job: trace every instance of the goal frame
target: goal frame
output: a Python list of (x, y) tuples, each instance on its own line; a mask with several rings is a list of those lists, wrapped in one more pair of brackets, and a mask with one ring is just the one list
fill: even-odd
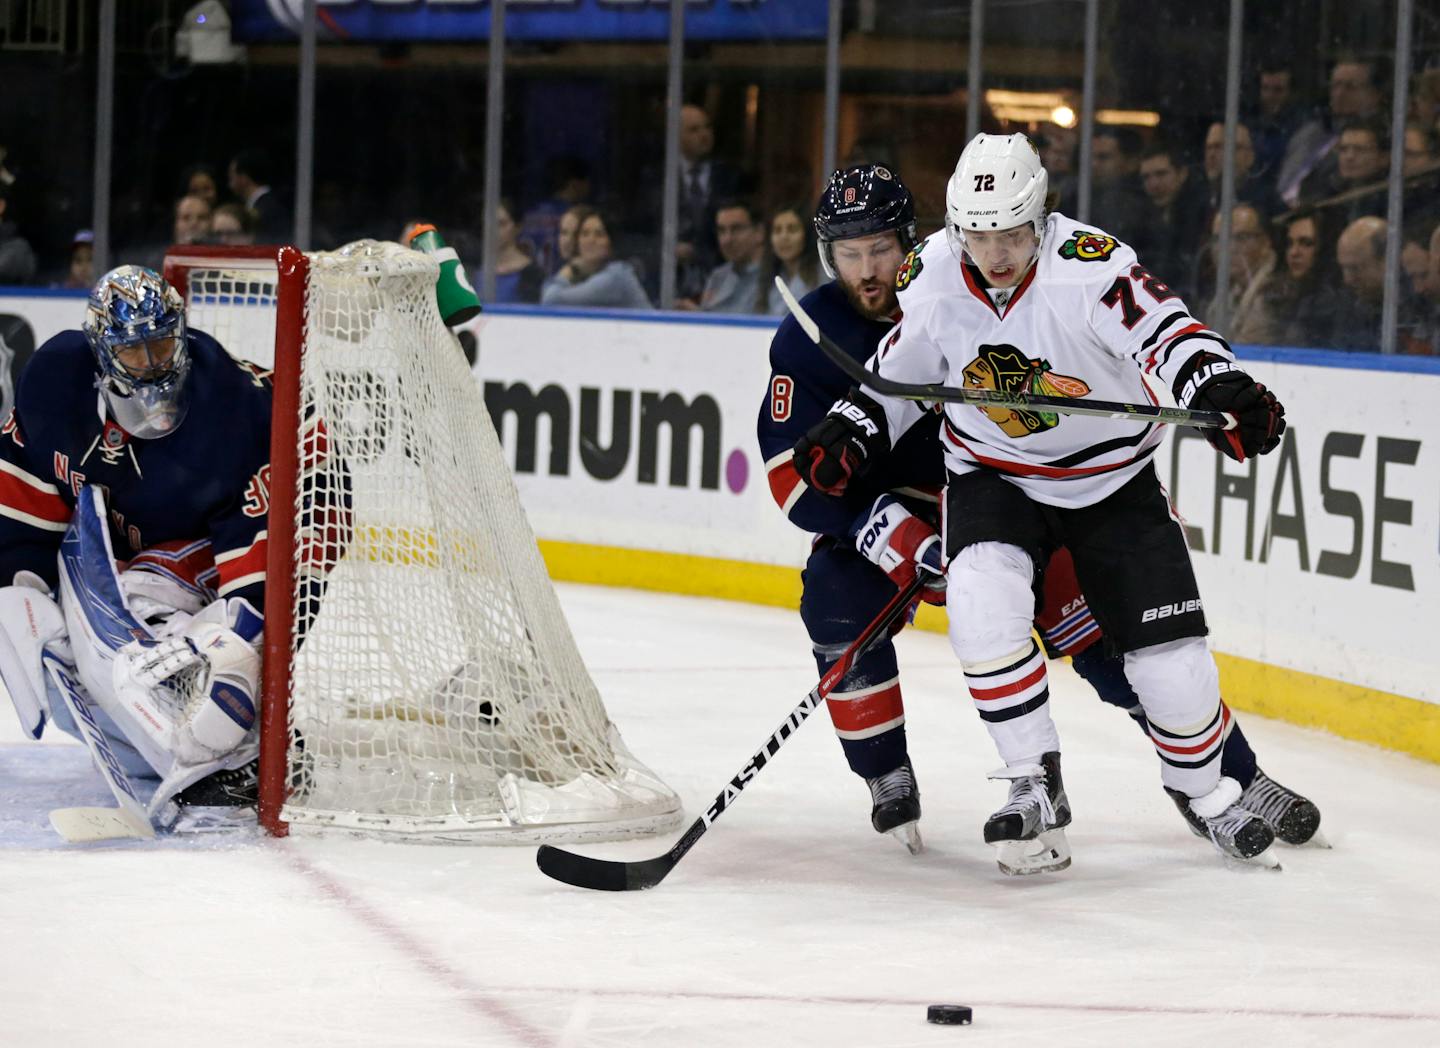
[(290, 583), (294, 567), (294, 504), (297, 484), (298, 452), (293, 436), (299, 426), (300, 343), (304, 336), (304, 319), (310, 260), (294, 246), (234, 245), (176, 245), (167, 250), (163, 276), (189, 303), (188, 270), (196, 265), (222, 260), (227, 267), (276, 273), (276, 319), (274, 347), (265, 606), (265, 627), (262, 654), (258, 820), (265, 833), (279, 837), (288, 835), (288, 823), (280, 816), (287, 794), (288, 760), (288, 715), (291, 697), (290, 640), (293, 618)]
[[(306, 620), (293, 601), (305, 552), (298, 548), (300, 490), (310, 483), (305, 444), (297, 440), (309, 400), (312, 350), (321, 375), (329, 365), (330, 335), (308, 330), (313, 309), (330, 318), (334, 275), (346, 281), (351, 258), (386, 260), (367, 276), (404, 281), (396, 306), (428, 300), (412, 254), (380, 242), (360, 241), (334, 252), (311, 255), (292, 246), (181, 245), (167, 251), (163, 270), (203, 329), (216, 322), (230, 352), (253, 362), (273, 380), (266, 527), (262, 701), (258, 729), (258, 823), (268, 835), (337, 831), (381, 839), (443, 843), (518, 844), (623, 840), (667, 832), (681, 824), (684, 806), (677, 793), (628, 750), (587, 672), (525, 521), (523, 541), (511, 539), (501, 519), (486, 511), (484, 528), (497, 529), (484, 544), (508, 551), (508, 566), (456, 597), (481, 615), (473, 649), (447, 681), (477, 681), (484, 658), (519, 667), (520, 676), (492, 678), (517, 715), (510, 729), (441, 766), (437, 781), (433, 738), (412, 733), (382, 740), (396, 749), (399, 795), (374, 785), (375, 764), (341, 764), (345, 735), (330, 735), (328, 715), (305, 732), (316, 761), (298, 760), (294, 739), (295, 702), (310, 703), (316, 654), (344, 634), (324, 629), (325, 642), (297, 662), (294, 629)], [(487, 486), (470, 490), (481, 501), (496, 483), (497, 511), (525, 516), (497, 434), (488, 426), (462, 441)], [(495, 607), (521, 626), (521, 664), (513, 663), (504, 645), (513, 637), (485, 612), (490, 591), (475, 586), (494, 585)], [(418, 334), (441, 322), (431, 299), (412, 319)], [(259, 316), (274, 320), (230, 329), (218, 316)], [(337, 608), (346, 607), (361, 576), (345, 575)], [(423, 791), (449, 774), (449, 793), (427, 799)], [(345, 711), (352, 693), (344, 687), (338, 704), (315, 708)], [(415, 637), (397, 636), (398, 651), (414, 651)], [(327, 769), (318, 805), (314, 768)], [(381, 677), (375, 694), (384, 697), (392, 685)], [(371, 741), (361, 730), (359, 760)], [(532, 707), (531, 695), (554, 695)], [(531, 692), (525, 679), (546, 684)], [(485, 416), (483, 401), (470, 414)], [(447, 702), (445, 683), (435, 694)], [(346, 790), (356, 787), (352, 808)]]

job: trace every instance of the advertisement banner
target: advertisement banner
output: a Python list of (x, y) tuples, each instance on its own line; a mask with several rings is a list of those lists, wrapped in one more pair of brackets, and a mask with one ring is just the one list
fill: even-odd
[[(1440, 618), (1440, 413), (1440, 362), (1326, 353), (1300, 354), (1305, 363), (1276, 362), (1274, 353), (1240, 351), (1249, 371), (1280, 394), (1290, 426), (1277, 452), (1239, 464), (1216, 453), (1196, 431), (1175, 429), (1154, 459), (1185, 527), (1216, 652), (1319, 678), (1440, 705), (1440, 650), (1433, 635)], [(690, 320), (672, 315), (630, 316), (507, 307), (487, 311), (469, 326), (480, 341), (476, 375), (536, 535), (555, 542), (712, 559), (720, 564), (801, 567), (810, 539), (788, 522), (771, 498), (755, 439), (756, 418), (767, 388), (769, 342), (777, 320)], [(0, 296), (0, 311), (18, 343), (38, 345), (57, 330), (80, 323), (83, 297)]]
[(771, 499), (755, 436), (757, 416), (768, 385), (767, 349), (776, 321), (709, 324), (486, 314), (477, 328), (480, 348), (476, 371), (536, 534), (548, 539), (671, 552), (798, 567), (808, 554), (809, 538), (791, 525)]
[[(487, 40), (489, 36), (490, 0), (317, 0), (317, 27), (325, 40), (366, 42), (427, 41), (443, 42)], [(658, 41), (669, 39), (669, 0), (508, 0), (505, 28), (507, 38), (519, 41), (637, 40)], [(828, 0), (687, 0), (684, 32), (688, 40), (715, 41), (762, 40), (823, 40), (827, 34)], [(292, 40), (300, 33), (302, 0), (232, 0), (230, 6), (235, 40), (245, 42)]]

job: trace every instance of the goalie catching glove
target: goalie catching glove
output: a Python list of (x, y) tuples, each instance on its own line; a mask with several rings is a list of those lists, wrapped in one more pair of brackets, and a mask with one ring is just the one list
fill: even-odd
[(1277, 447), (1286, 427), (1284, 408), (1273, 393), (1252, 378), (1234, 362), (1212, 353), (1201, 352), (1189, 361), (1176, 380), (1174, 391), (1177, 402), (1183, 407), (1219, 411), (1236, 417), (1237, 427), (1228, 430), (1208, 429), (1201, 431), (1212, 446), (1236, 461), (1243, 462), (1249, 456), (1268, 453)]
[(890, 446), (884, 412), (876, 402), (853, 388), (847, 398), (837, 400), (826, 416), (797, 441), (794, 450), (794, 468), (808, 485), (827, 495), (843, 495), (852, 480), (862, 478), (877, 459), (888, 452)]
[(931, 604), (944, 604), (946, 583), (940, 539), (934, 528), (911, 512), (895, 497), (887, 494), (878, 498), (858, 530), (855, 540), (857, 550), (884, 571), (897, 587), (903, 588), (918, 574), (924, 576), (925, 586), (920, 598)]
[(122, 649), (113, 663), (116, 692), (134, 696), (133, 684), (154, 699), (168, 692), (174, 694), (174, 729), (170, 748), (182, 765), (208, 763), (237, 749), (255, 723), (259, 702), (260, 659), (256, 648), (263, 620), (243, 599), (218, 600), (188, 622), (182, 634), (169, 636), (154, 643), (133, 642)]

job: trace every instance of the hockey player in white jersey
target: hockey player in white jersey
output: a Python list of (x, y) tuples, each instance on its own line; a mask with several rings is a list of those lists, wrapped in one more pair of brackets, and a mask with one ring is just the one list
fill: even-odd
[[(1068, 866), (1069, 804), (1061, 781), (1058, 734), (1049, 714), (1045, 658), (1031, 637), (1038, 566), (1057, 545), (1068, 546), (1095, 619), (1123, 657), (1161, 762), (1163, 784), (1189, 822), (1229, 856), (1266, 860), (1275, 832), (1257, 812), (1272, 781), (1259, 774), (1248, 787), (1220, 773), (1220, 753), (1233, 724), (1206, 641), (1205, 615), (1182, 533), (1150, 460), (1165, 435), (1159, 424), (948, 404), (941, 433), (949, 476), (945, 520), (950, 638), (978, 710), (1006, 766), (992, 777), (1010, 780), (1009, 801), (985, 823), (985, 840), (999, 847), (1006, 872), (1036, 872)], [(1214, 447), (1237, 461), (1275, 449), (1286, 425), (1277, 397), (1239, 368), (1226, 342), (1192, 315), (1176, 293), (1142, 267), (1132, 250), (1097, 228), (1045, 210), (1048, 176), (1025, 135), (979, 135), (966, 147), (947, 187), (945, 233), (929, 237), (902, 267), (897, 281), (904, 318), (870, 363), (887, 379), (1134, 402), (1156, 402), (1145, 379), (1172, 392), (1180, 405), (1234, 415), (1236, 428), (1204, 431)], [(834, 407), (823, 431), (828, 459), (847, 474), (874, 461), (922, 416), (919, 404), (859, 391)]]

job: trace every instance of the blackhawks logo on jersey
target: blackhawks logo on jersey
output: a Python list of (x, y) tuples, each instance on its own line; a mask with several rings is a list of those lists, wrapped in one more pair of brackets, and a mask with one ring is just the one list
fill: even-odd
[[(981, 345), (977, 357), (964, 368), (964, 382), (966, 387), (1077, 398), (1087, 395), (1091, 389), (1084, 380), (1054, 372), (1049, 362), (1040, 358), (1027, 358), (1015, 345)], [(981, 409), (1008, 436), (1021, 437), (1052, 428), (1058, 424), (1059, 418), (1055, 412), (1035, 411), (1003, 407)]]
[(1119, 245), (1113, 237), (1083, 230), (1077, 230), (1074, 235), (1060, 246), (1058, 253), (1063, 258), (1087, 262), (1107, 260)]
[(924, 240), (909, 252), (897, 271), (896, 278), (896, 291), (904, 291), (923, 270), (923, 265), (920, 255), (925, 245)]

